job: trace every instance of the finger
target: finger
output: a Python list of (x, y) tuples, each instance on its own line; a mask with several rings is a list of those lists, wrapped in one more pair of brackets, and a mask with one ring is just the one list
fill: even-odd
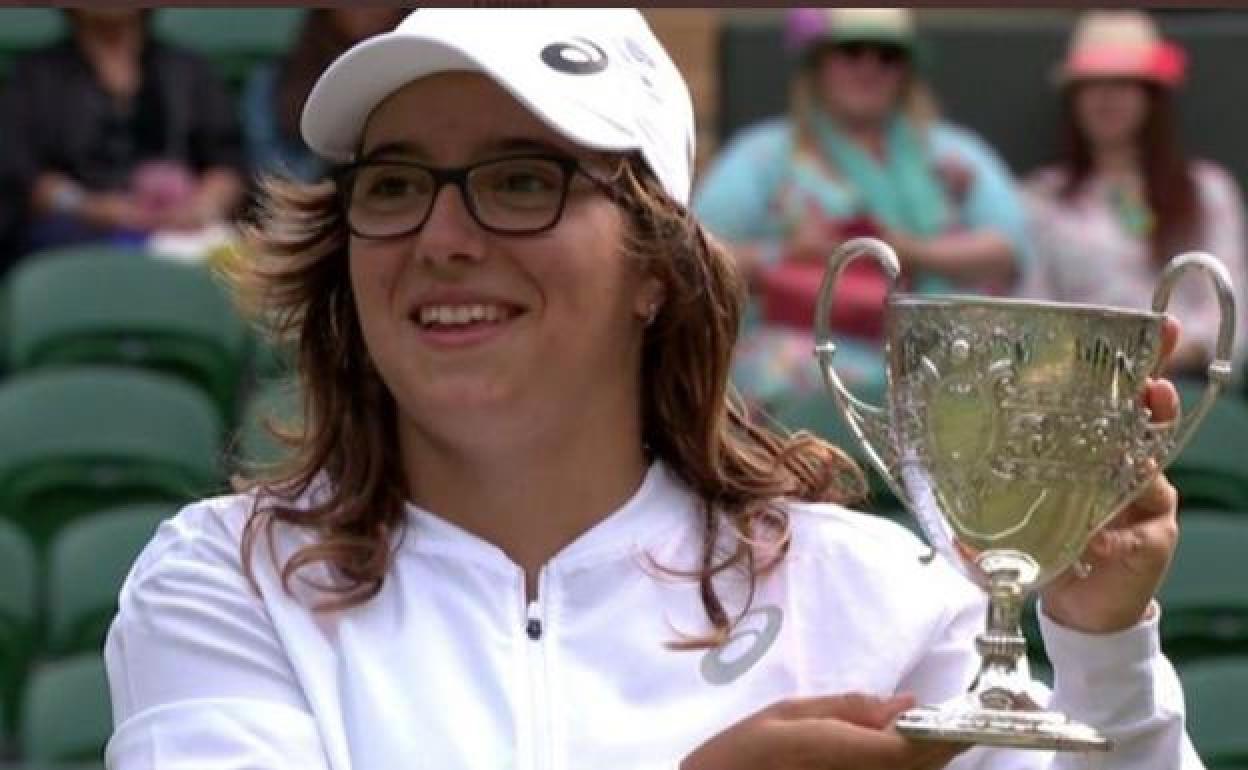
[(1174, 515), (1177, 509), (1178, 497), (1177, 490), (1164, 474), (1158, 473), (1149, 481), (1129, 506), (1130, 524), (1134, 524), (1156, 518)]
[(1161, 331), (1161, 344), (1160, 361), (1162, 365), (1170, 358), (1177, 346), (1181, 333), (1181, 323), (1173, 316), (1167, 314), (1163, 320)]
[(1108, 526), (1092, 537), (1083, 555), (1084, 562), (1096, 563), (1134, 557), (1146, 551), (1159, 555), (1171, 553), (1178, 536), (1177, 507), (1177, 492), (1164, 476), (1158, 475), (1132, 504)]
[(1167, 422), (1178, 417), (1180, 401), (1177, 389), (1169, 379), (1149, 379), (1146, 384), (1144, 402), (1149, 409), (1155, 422)]
[(965, 744), (940, 741), (912, 740), (893, 732), (861, 727), (837, 720), (805, 720), (792, 723), (787, 727), (786, 745), (801, 746), (801, 756), (807, 761), (799, 766), (817, 768), (844, 768), (846, 758), (852, 757), (854, 770), (934, 770), (945, 767), (950, 761), (969, 747)]
[(849, 693), (807, 698), (793, 698), (780, 701), (772, 706), (773, 715), (785, 720), (822, 719), (834, 719), (867, 728), (882, 729), (888, 726), (904, 711), (914, 705), (914, 697), (906, 694), (883, 697), (859, 693)]

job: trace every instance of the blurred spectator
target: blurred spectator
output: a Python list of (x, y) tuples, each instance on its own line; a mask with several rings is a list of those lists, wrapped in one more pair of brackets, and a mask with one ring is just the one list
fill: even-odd
[[(1185, 72), (1185, 52), (1161, 38), (1153, 21), (1141, 11), (1090, 11), (1080, 18), (1058, 75), (1062, 91), (1064, 155), (1056, 165), (1036, 171), (1027, 181), (1025, 194), (1036, 255), (1026, 274), (1022, 291), (1029, 296), (1066, 301), (1147, 309), (1165, 262), (1182, 251), (1197, 249), (1211, 252), (1226, 263), (1241, 299), (1245, 296), (1244, 224), (1240, 192), (1230, 174), (1212, 162), (1186, 159), (1178, 140), (1172, 97)], [(1217, 300), (1204, 276), (1185, 278), (1173, 294), (1170, 309), (1183, 323), (1183, 336), (1172, 360), (1171, 375), (1200, 374), (1211, 357), (1219, 320)], [(1240, 360), (1246, 345), (1243, 322), (1237, 335)]]
[(304, 144), (299, 132), (299, 116), (313, 84), (332, 61), (356, 42), (393, 28), (405, 15), (405, 9), (380, 7), (343, 7), (308, 10), (295, 46), (282, 61), (257, 67), (248, 79), (243, 94), (242, 118), (249, 164), (255, 172), (295, 178), (307, 182), (317, 181), (327, 170), (325, 163)]
[(26, 251), (92, 240), (138, 241), (154, 230), (194, 231), (229, 217), (241, 193), (239, 133), (231, 102), (207, 62), (151, 39), (148, 28), (149, 11), (126, 8), (85, 7), (65, 11), (71, 32), (66, 40), (25, 56), (16, 63), (0, 108), (0, 187), (13, 199), (7, 202), (18, 215), (16, 241)]
[[(1011, 174), (992, 149), (971, 133), (937, 118), (932, 100), (922, 80), (922, 58), (910, 13), (904, 9), (793, 9), (787, 16), (787, 43), (798, 59), (793, 83), (790, 115), (750, 128), (734, 139), (713, 163), (695, 199), (695, 210), (718, 236), (732, 245), (758, 296), (762, 321), (746, 332), (735, 366), (736, 383), (747, 396), (764, 403), (821, 387), (811, 353), (814, 299), (828, 254), (847, 237), (870, 234), (885, 238), (899, 253), (907, 286), (916, 291), (1010, 289), (1024, 245), (1024, 219)], [(882, 275), (867, 263), (852, 265), (838, 291), (832, 323), (844, 339), (838, 346), (838, 365), (849, 382), (878, 387), (884, 382), (879, 336), (885, 285)]]

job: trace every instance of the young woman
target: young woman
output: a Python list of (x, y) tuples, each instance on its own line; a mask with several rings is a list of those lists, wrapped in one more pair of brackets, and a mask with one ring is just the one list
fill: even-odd
[[(1150, 18), (1138, 11), (1089, 12), (1080, 19), (1061, 69), (1064, 153), (1058, 165), (1039, 170), (1028, 179), (1025, 191), (1036, 255), (1022, 288), (1022, 293), (1039, 298), (1146, 309), (1165, 263), (1181, 252), (1195, 249), (1211, 252), (1226, 264), (1243, 308), (1248, 275), (1242, 197), (1231, 175), (1212, 162), (1188, 160), (1179, 143), (1172, 95), (1185, 74), (1183, 50), (1161, 39)], [(1172, 312), (1184, 322), (1187, 333), (1170, 362), (1175, 376), (1200, 376), (1211, 357), (1219, 323), (1218, 304), (1207, 281), (1193, 280), (1180, 284), (1173, 297)], [(1248, 318), (1241, 314), (1234, 355), (1236, 372), (1242, 371), (1248, 333)]]
[[(695, 136), (688, 88), (638, 12), (625, 10), (427, 10), (343, 55), (313, 89), (301, 123), (310, 147), (344, 164), (331, 184), (271, 187), (253, 263), (240, 278), (252, 299), (296, 340), (306, 419), (288, 464), (244, 493), (192, 504), (161, 529), (129, 575), (106, 647), (116, 729), (107, 754), (112, 770), (171, 768), (656, 768), (694, 770), (801, 768), (1071, 767), (1067, 758), (974, 749), (905, 740), (888, 727), (901, 708), (962, 693), (977, 663), (971, 639), (982, 623), (983, 598), (945, 562), (921, 563), (924, 548), (901, 527), (841, 508), (862, 480), (840, 451), (808, 436), (782, 437), (750, 423), (728, 392), (727, 377), (743, 292), (734, 261), (687, 211)], [(1051, 701), (1121, 742), (1106, 768), (1195, 768), (1175, 673), (1158, 651), (1155, 591), (1176, 539), (1175, 493), (1161, 477), (1090, 551), (1091, 576), (1058, 581), (1045, 596), (1045, 628), (1059, 683)], [(1164, 419), (1177, 398), (1165, 382), (1145, 394)]]

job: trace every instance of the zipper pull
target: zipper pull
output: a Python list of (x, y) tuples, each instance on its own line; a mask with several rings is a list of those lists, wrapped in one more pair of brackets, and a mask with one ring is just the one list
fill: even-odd
[(537, 641), (541, 639), (543, 629), (537, 601), (534, 600), (528, 603), (526, 633), (530, 640)]

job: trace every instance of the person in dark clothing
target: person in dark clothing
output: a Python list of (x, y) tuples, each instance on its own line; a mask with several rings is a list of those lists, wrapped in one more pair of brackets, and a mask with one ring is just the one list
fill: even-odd
[(15, 64), (7, 91), (0, 100), (0, 189), (10, 222), (9, 236), (18, 253), (86, 241), (136, 241), (155, 230), (193, 230), (229, 218), (239, 201), (242, 189), (240, 133), (232, 100), (208, 63), (190, 53), (154, 40), (148, 31), (148, 11), (118, 8), (81, 8), (66, 11), (72, 33), (65, 40), (26, 55)]

